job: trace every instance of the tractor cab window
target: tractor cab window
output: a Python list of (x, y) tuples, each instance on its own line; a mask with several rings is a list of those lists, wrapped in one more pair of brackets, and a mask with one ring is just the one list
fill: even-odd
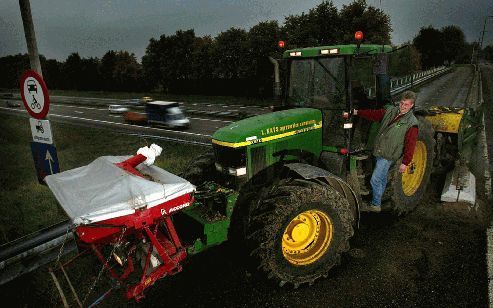
[(374, 100), (376, 95), (375, 80), (373, 72), (373, 64), (372, 57), (366, 56), (368, 57), (353, 58), (353, 62), (351, 66), (351, 73), (350, 71), (353, 102), (355, 108), (369, 108), (367, 104), (369, 100)]
[(335, 109), (344, 109), (346, 104), (345, 95), (345, 75), (344, 58), (340, 57), (328, 57), (326, 58), (315, 58), (295, 60), (291, 63), (287, 103), (290, 106)]

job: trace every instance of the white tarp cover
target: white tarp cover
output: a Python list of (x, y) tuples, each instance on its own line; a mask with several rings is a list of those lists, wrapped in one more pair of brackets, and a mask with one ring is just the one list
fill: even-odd
[(130, 156), (101, 156), (88, 165), (48, 176), (44, 179), (62, 207), (75, 224), (87, 224), (134, 213), (136, 208), (152, 207), (195, 190), (195, 186), (186, 180), (155, 166), (147, 166), (140, 164), (136, 169), (143, 174), (152, 177), (153, 181), (131, 174), (114, 164), (130, 158)]

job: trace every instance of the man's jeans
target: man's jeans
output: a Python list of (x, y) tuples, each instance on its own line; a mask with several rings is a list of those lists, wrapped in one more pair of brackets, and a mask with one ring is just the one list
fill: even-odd
[(373, 195), (371, 203), (376, 206), (381, 206), (381, 200), (386, 187), (387, 181), (388, 172), (392, 162), (381, 157), (376, 157), (376, 164), (370, 181), (372, 188)]

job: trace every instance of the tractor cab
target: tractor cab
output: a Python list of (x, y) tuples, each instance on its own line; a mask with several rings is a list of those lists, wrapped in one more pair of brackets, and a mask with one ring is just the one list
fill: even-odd
[(284, 51), (283, 58), (287, 66), (287, 73), (285, 77), (282, 101), (283, 105), (296, 107), (335, 108), (343, 108), (347, 106), (350, 100), (360, 100), (363, 94), (370, 99), (388, 102), (389, 97), (385, 87), (388, 77), (387, 69), (388, 63), (388, 54), (393, 48), (388, 45), (376, 45), (372, 44), (364, 45), (349, 44), (345, 45), (323, 46)]
[(385, 68), (380, 68), (386, 65), (385, 53), (390, 51), (391, 47), (387, 45), (358, 45), (354, 44), (314, 47), (284, 51), (283, 57), (286, 61), (286, 72), (282, 102), (284, 108), (306, 107), (319, 109), (322, 113), (323, 121), (323, 145), (339, 148), (349, 148), (351, 135), (346, 131), (352, 127), (349, 111), (355, 108), (379, 108), (390, 101), (388, 78)]

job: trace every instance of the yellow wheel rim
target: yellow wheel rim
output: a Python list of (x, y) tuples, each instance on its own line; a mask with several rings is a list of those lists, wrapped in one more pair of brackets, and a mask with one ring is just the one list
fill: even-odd
[(413, 156), (413, 160), (411, 162), (407, 167), (405, 171), (402, 175), (402, 185), (403, 191), (406, 196), (411, 196), (416, 193), (417, 190), (421, 185), (426, 169), (427, 155), (426, 146), (423, 142), (418, 140), (416, 143), (416, 145)]
[(295, 265), (307, 265), (313, 263), (323, 256), (331, 244), (333, 235), (333, 225), (331, 219), (323, 212), (316, 210), (309, 210), (300, 214), (293, 219), (286, 228), (283, 234), (282, 241), (282, 247), (283, 255), (287, 261)]

